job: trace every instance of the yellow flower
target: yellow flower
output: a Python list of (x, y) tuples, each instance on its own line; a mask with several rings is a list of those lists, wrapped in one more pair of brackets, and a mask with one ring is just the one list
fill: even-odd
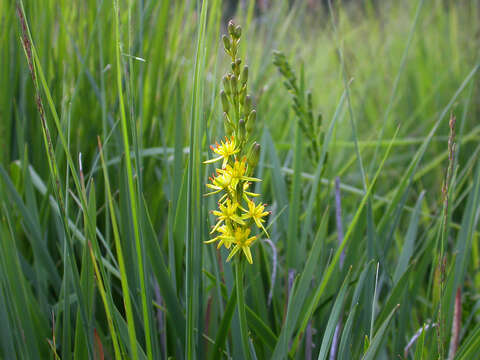
[(225, 169), (217, 169), (217, 172), (223, 175), (228, 174), (231, 178), (231, 182), (230, 184), (231, 188), (236, 189), (238, 182), (242, 180), (245, 181), (262, 181), (259, 179), (245, 176), (246, 170), (246, 158), (244, 157), (241, 161), (235, 160), (233, 167), (227, 163)]
[(240, 250), (242, 250), (249, 263), (251, 264), (253, 263), (252, 256), (250, 249), (250, 247), (257, 238), (256, 236), (249, 237), (251, 229), (239, 226), (235, 229), (233, 242), (235, 246), (232, 250), (227, 258), (227, 262)]
[(256, 205), (252, 200), (248, 199), (247, 198), (248, 210), (243, 209), (246, 213), (241, 217), (244, 219), (253, 219), (256, 225), (264, 231), (267, 237), (269, 236), (265, 228), (262, 223), (266, 220), (262, 218), (266, 216), (270, 213), (268, 211), (264, 211), (266, 206), (262, 204)]
[(226, 165), (230, 156), (232, 156), (241, 150), (236, 146), (234, 135), (229, 139), (225, 137), (225, 142), (221, 141), (221, 146), (217, 142), (215, 147), (211, 146), (212, 151), (221, 156), (203, 162), (206, 164), (213, 163), (222, 159), (223, 159), (222, 168), (225, 168)]
[(243, 185), (243, 199), (244, 197), (245, 201), (249, 201), (249, 200), (248, 196), (255, 197), (259, 196), (259, 194), (247, 191), (251, 183), (249, 182), (245, 182)]
[(215, 230), (221, 234), (219, 235), (214, 238), (203, 242), (206, 244), (215, 243), (213, 242), (219, 241), (217, 248), (220, 248), (223, 244), (228, 250), (234, 240), (235, 239), (233, 234), (231, 228), (226, 225), (222, 225)]
[(218, 221), (212, 230), (211, 233), (215, 232), (220, 225), (224, 222), (230, 221), (235, 222), (243, 226), (245, 223), (239, 215), (237, 215), (237, 210), (239, 206), (238, 202), (233, 202), (229, 199), (226, 199), (226, 205), (219, 203), (219, 207), (220, 211), (216, 210), (212, 211), (213, 214), (218, 217)]
[[(232, 177), (230, 173), (225, 173), (219, 174), (218, 176), (214, 177), (209, 177), (211, 184), (209, 183), (206, 184), (207, 187), (214, 190), (214, 191), (204, 194), (204, 196), (212, 195), (220, 192), (225, 189), (228, 193), (228, 188), (229, 188), (232, 181)], [(217, 174), (219, 172), (218, 168), (217, 170)], [(222, 198), (226, 197), (224, 195)]]

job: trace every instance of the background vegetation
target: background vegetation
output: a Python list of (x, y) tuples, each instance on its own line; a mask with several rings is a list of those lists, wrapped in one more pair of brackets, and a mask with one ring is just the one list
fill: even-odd
[[(234, 274), (224, 252), (202, 244), (208, 237), (213, 199), (201, 197), (211, 168), (203, 165), (209, 144), (224, 135), (220, 102), (221, 76), (230, 68), (220, 40), (229, 16), (243, 27), (241, 50), (249, 65), (250, 87), (257, 109), (256, 139), (263, 147), (257, 176), (264, 179), (258, 186), (272, 212), (268, 223), (271, 240), (260, 240), (253, 248), (254, 264), (246, 268), (245, 291), (252, 357), (265, 358), (325, 359), (335, 347), (339, 359), (447, 358), (458, 341), (457, 359), (475, 359), (480, 350), (480, 262), (478, 220), (480, 213), (479, 77), (480, 1), (361, 1), (311, 7), (307, 2), (274, 2), (262, 11), (251, 1), (244, 1), (230, 15), (221, 1), (85, 0), (0, 1), (0, 359), (169, 358), (243, 358), (233, 291)], [(273, 49), (281, 50), (296, 75), (298, 92), (288, 92), (274, 63)], [(318, 157), (310, 156), (308, 133), (301, 129), (313, 121), (324, 136), (316, 142)], [(292, 109), (293, 98), (307, 106), (307, 90), (311, 90), (313, 118)]]

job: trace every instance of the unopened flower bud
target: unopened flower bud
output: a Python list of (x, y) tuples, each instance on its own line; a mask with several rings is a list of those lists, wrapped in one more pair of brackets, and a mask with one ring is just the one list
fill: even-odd
[(226, 74), (224, 77), (223, 75), (222, 81), (226, 94), (229, 95), (231, 94), (231, 88), (229, 78)]
[(228, 51), (230, 50), (231, 46), (230, 39), (225, 35), (223, 35), (222, 38), (225, 50)]
[(235, 28), (235, 36), (238, 40), (241, 36), (242, 32), (242, 29), (238, 24)]
[(238, 123), (238, 137), (240, 142), (242, 143), (246, 138), (246, 126), (245, 121), (244, 119), (240, 119)]
[(230, 112), (229, 111), (229, 104), (227, 96), (224, 90), (223, 89), (220, 93), (220, 94), (223, 110), (226, 113)]
[[(240, 104), (244, 104), (245, 100), (246, 93), (245, 88), (246, 87), (242, 87), (240, 90), (239, 99)], [(245, 112), (245, 115), (249, 114), (247, 113), (249, 112)]]
[(248, 118), (246, 125), (246, 129), (248, 134), (249, 134), (254, 130), (256, 117), (256, 110), (252, 110), (249, 115)]
[(245, 99), (244, 108), (246, 113), (249, 113), (252, 107), (252, 99), (250, 95), (246, 95)]
[(244, 66), (241, 76), (241, 80), (243, 86), (244, 85), (247, 83), (248, 79), (248, 66)]
[(256, 167), (259, 161), (260, 155), (261, 145), (256, 142), (254, 142), (250, 148), (247, 156), (247, 160), (249, 168), (252, 170)]
[(235, 37), (235, 25), (231, 19), (228, 24), (228, 30), (229, 34), (233, 37)]
[(238, 90), (238, 83), (237, 79), (235, 75), (232, 75), (230, 78), (230, 82), (231, 90), (233, 94), (237, 94)]
[(224, 113), (224, 127), (225, 133), (227, 137), (231, 137), (232, 136), (234, 131), (234, 127), (232, 123), (229, 118), (228, 114), (225, 111)]

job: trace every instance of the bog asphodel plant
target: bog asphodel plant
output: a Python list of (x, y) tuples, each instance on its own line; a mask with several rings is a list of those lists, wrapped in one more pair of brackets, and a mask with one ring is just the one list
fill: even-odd
[(229, 36), (223, 35), (223, 42), (226, 54), (230, 56), (232, 71), (226, 74), (222, 80), (224, 89), (220, 93), (224, 115), (225, 139), (210, 148), (216, 156), (204, 163), (217, 163), (221, 165), (210, 178), (210, 182), (205, 185), (211, 190), (207, 195), (220, 194), (218, 209), (211, 211), (218, 218), (211, 231), (212, 239), (204, 242), (209, 243), (218, 242), (218, 248), (224, 246), (231, 251), (227, 259), (228, 262), (236, 253), (243, 253), (250, 265), (253, 261), (250, 247), (258, 238), (251, 229), (256, 227), (268, 237), (267, 230), (263, 224), (269, 212), (264, 210), (266, 205), (253, 201), (259, 195), (249, 191), (252, 184), (261, 180), (252, 176), (259, 160), (260, 146), (251, 136), (255, 126), (256, 112), (253, 107), (251, 98), (247, 93), (248, 69), (246, 65), (241, 68), (241, 59), (237, 58), (238, 48), (241, 36), (241, 28), (230, 21), (228, 25)]

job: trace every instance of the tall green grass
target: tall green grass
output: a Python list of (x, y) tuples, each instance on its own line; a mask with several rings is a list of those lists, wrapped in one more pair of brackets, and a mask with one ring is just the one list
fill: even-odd
[[(255, 137), (263, 146), (257, 175), (264, 180), (257, 185), (272, 213), (267, 224), (272, 241), (261, 240), (253, 248), (255, 264), (246, 266), (244, 292), (251, 358), (327, 359), (335, 346), (338, 359), (448, 358), (451, 340), (459, 338), (455, 359), (474, 359), (480, 351), (480, 273), (479, 224), (480, 194), (479, 59), (480, 2), (420, 1), (351, 2), (311, 8), (305, 1), (278, 2), (261, 12), (252, 1), (240, 2), (233, 16), (243, 29), (241, 50), (249, 65), (250, 88), (257, 108), (258, 124)], [(220, 100), (221, 78), (230, 66), (221, 50), (221, 34), (226, 32), (226, 5), (219, 1), (88, 0), (76, 3), (65, 0), (25, 1), (3, 0), (0, 7), (0, 359), (168, 359), (241, 359), (244, 347), (236, 305), (235, 277), (225, 252), (202, 244), (207, 241), (214, 199), (202, 197), (209, 174), (203, 163), (210, 143), (224, 135)], [(283, 51), (299, 82), (299, 99), (308, 99), (307, 91), (312, 93), (313, 112), (322, 114), (322, 138), (316, 159), (308, 155), (309, 141), (301, 130), (302, 115), (292, 111), (293, 100), (273, 62), (273, 50)], [(455, 156), (448, 156), (449, 118), (456, 116)]]

